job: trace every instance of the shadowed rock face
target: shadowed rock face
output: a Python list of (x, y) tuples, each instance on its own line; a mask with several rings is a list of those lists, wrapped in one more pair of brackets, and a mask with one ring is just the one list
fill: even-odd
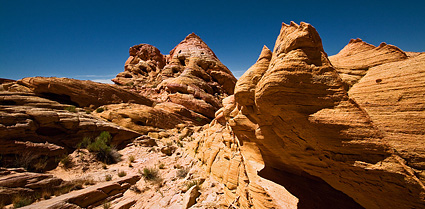
[[(425, 204), (423, 196), (425, 191), (422, 162), (424, 145), (423, 141), (424, 107), (421, 99), (423, 90), (423, 55), (418, 55), (404, 61), (394, 62), (370, 68), (362, 79), (347, 92), (343, 82), (324, 51), (317, 31), (310, 25), (306, 23), (283, 25), (272, 54), (268, 49), (264, 48), (257, 62), (237, 82), (234, 95), (223, 100), (224, 107), (216, 112), (216, 118), (204, 131), (199, 141), (195, 145), (200, 160), (205, 162), (207, 170), (221, 179), (226, 186), (229, 203), (240, 195), (240, 206), (270, 207), (330, 208), (329, 204), (336, 208), (420, 208)], [(263, 202), (256, 202), (248, 197), (269, 199), (268, 206)], [(394, 89), (401, 95), (399, 101), (391, 99)], [(273, 190), (279, 190), (282, 198), (280, 202)], [(325, 196), (316, 195), (308, 190), (312, 188)], [(260, 180), (263, 184), (254, 187), (258, 190), (252, 188)], [(245, 200), (242, 194), (249, 194)], [(411, 75), (411, 82), (406, 80)]]
[(117, 84), (130, 88), (159, 102), (171, 102), (182, 106), (193, 112), (210, 119), (214, 118), (214, 112), (221, 107), (221, 99), (233, 93), (236, 79), (228, 69), (219, 60), (211, 49), (196, 34), (190, 34), (170, 52), (170, 55), (163, 55), (155, 47), (145, 44), (138, 45), (130, 48), (130, 56), (125, 65), (125, 71), (119, 74), (112, 80)]
[(340, 75), (346, 85), (347, 89), (352, 87), (356, 83), (366, 74), (369, 68), (383, 64), (398, 61), (404, 60), (408, 58), (407, 54), (395, 46), (387, 44), (383, 42), (377, 47), (367, 43), (358, 38), (356, 39), (352, 39), (338, 54), (329, 57), (329, 58), (336, 70)]

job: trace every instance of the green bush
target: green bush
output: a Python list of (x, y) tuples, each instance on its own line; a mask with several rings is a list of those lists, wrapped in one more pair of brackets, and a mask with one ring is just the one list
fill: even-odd
[(97, 111), (95, 112), (100, 113), (104, 111), (104, 108), (100, 107), (95, 110)]
[(84, 137), (82, 141), (81, 142), (77, 144), (77, 149), (83, 148), (87, 148), (88, 145), (92, 143), (92, 139), (89, 137)]
[(63, 109), (66, 110), (70, 112), (76, 113), (77, 111), (75, 106), (71, 105), (72, 106), (68, 106)]
[(128, 174), (124, 171), (119, 171), (118, 174), (119, 177), (123, 177), (127, 175)]
[(96, 158), (100, 161), (105, 162), (103, 163), (110, 164), (115, 163), (121, 160), (121, 156), (117, 151), (116, 149), (110, 146), (111, 134), (110, 136), (109, 132), (104, 131), (97, 137), (95, 141), (90, 143), (87, 145), (87, 149), (91, 152), (96, 154)]
[(143, 177), (147, 180), (154, 181), (159, 179), (159, 171), (157, 169), (153, 168), (144, 168), (143, 171), (140, 171), (139, 169), (139, 173), (141, 173)]
[(14, 208), (18, 208), (23, 207), (29, 205), (33, 202), (32, 200), (26, 197), (17, 196), (13, 201), (13, 204)]

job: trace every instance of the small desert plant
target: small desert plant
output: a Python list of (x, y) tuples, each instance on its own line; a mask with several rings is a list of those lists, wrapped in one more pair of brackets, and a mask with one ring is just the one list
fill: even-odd
[(111, 181), (113, 177), (112, 176), (111, 174), (107, 174), (105, 177), (106, 182), (107, 181)]
[(103, 204), (103, 209), (110, 209), (111, 207), (111, 203), (110, 202), (106, 202), (104, 203)]
[(139, 169), (139, 173), (141, 173), (143, 177), (147, 180), (154, 181), (159, 179), (159, 171), (157, 169), (153, 168), (144, 168), (143, 171), (140, 171)]
[(85, 110), (86, 115), (87, 114), (90, 114), (92, 112), (89, 110)]
[(96, 109), (97, 114), (98, 113), (102, 113), (104, 110), (104, 108), (100, 107)]
[(176, 143), (178, 147), (183, 147), (183, 143), (181, 141), (177, 141)]
[(135, 157), (132, 155), (131, 154), (128, 158), (128, 159), (131, 163), (135, 161)]
[(89, 137), (84, 137), (82, 141), (81, 142), (77, 144), (77, 149), (83, 148), (87, 148), (88, 145), (92, 143), (92, 139)]
[(162, 164), (159, 164), (158, 168), (160, 169), (164, 169), (165, 168), (165, 164), (164, 163), (160, 163)]
[(13, 204), (14, 208), (18, 208), (26, 206), (31, 204), (32, 202), (33, 201), (29, 198), (20, 196), (16, 196), (13, 201)]
[(201, 122), (202, 120), (202, 118), (198, 117), (195, 119), (197, 122)]
[(124, 171), (119, 171), (118, 174), (119, 177), (123, 177), (127, 175), (128, 174)]
[(61, 162), (63, 167), (66, 168), (71, 168), (73, 166), (72, 157), (68, 155), (64, 155), (60, 161)]
[(75, 106), (71, 105), (72, 106), (68, 106), (63, 109), (66, 110), (70, 112), (76, 113), (77, 111)]
[(26, 169), (28, 169), (32, 161), (39, 157), (39, 156), (32, 153), (28, 151), (25, 151), (21, 154), (23, 155), (19, 155), (15, 156), (15, 163), (17, 167), (22, 167)]
[(186, 177), (189, 171), (189, 169), (187, 168), (180, 168), (177, 172), (177, 177), (183, 178)]
[(121, 155), (117, 152), (115, 148), (112, 147), (108, 144), (112, 137), (109, 133), (109, 132), (104, 131), (97, 137), (95, 141), (87, 145), (87, 149), (91, 152), (92, 152), (96, 153), (96, 157), (98, 160), (103, 162), (109, 164), (115, 163), (121, 160)]
[(188, 190), (194, 186), (199, 187), (199, 183), (201, 183), (197, 180), (191, 180), (193, 181), (189, 181), (185, 183), (186, 187), (187, 191)]

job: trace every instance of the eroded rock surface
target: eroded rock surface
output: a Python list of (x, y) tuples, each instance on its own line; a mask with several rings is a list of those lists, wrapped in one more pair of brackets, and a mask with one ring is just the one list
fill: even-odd
[(145, 97), (110, 84), (103, 84), (87, 80), (86, 81), (66, 78), (46, 77), (30, 77), (28, 78), (24, 78), (16, 82), (19, 84), (29, 88), (36, 94), (42, 97), (46, 98), (66, 104), (73, 105), (80, 107), (87, 107), (91, 106), (95, 108), (102, 105), (129, 102), (151, 106), (153, 102), (149, 99)]
[[(182, 106), (192, 113), (188, 114), (191, 119), (200, 121), (204, 124), (214, 118), (214, 112), (221, 107), (221, 99), (229, 95), (233, 94), (236, 79), (227, 67), (222, 64), (211, 49), (196, 35), (193, 33), (188, 36), (170, 52), (170, 55), (163, 55), (153, 46), (145, 44), (134, 46), (130, 48), (130, 56), (125, 65), (125, 71), (119, 74), (113, 80), (115, 83), (134, 90), (155, 100), (159, 103), (166, 102), (174, 103)], [(202, 117), (193, 117), (194, 113), (202, 115)]]
[(392, 45), (387, 44), (383, 42), (377, 47), (367, 43), (358, 38), (356, 39), (352, 39), (338, 54), (329, 57), (331, 62), (347, 86), (345, 87), (349, 88), (359, 81), (367, 72), (369, 68), (383, 64), (407, 59), (408, 55), (403, 51), (397, 47)]
[(102, 120), (84, 112), (79, 112), (75, 109), (67, 109), (71, 106), (58, 103), (58, 102), (39, 97), (32, 93), (6, 92), (0, 92), (0, 142), (0, 153), (5, 156), (10, 155), (28, 153), (39, 156), (59, 156), (65, 154), (68, 150), (72, 150), (85, 137), (94, 137), (103, 131), (108, 131), (112, 137), (111, 143), (118, 146), (122, 146), (140, 135), (140, 134), (112, 123)]
[[(222, 100), (224, 107), (216, 112), (216, 119), (201, 132), (193, 146), (199, 160), (205, 164), (207, 170), (220, 179), (226, 185), (225, 190), (228, 205), (233, 203), (246, 208), (294, 207), (305, 208), (422, 208), (425, 203), (423, 196), (425, 190), (422, 163), (424, 111), (423, 100), (423, 67), (422, 54), (405, 61), (394, 62), (374, 67), (377, 62), (367, 56), (376, 56), (366, 53), (364, 59), (371, 60), (366, 76), (362, 79), (347, 92), (343, 81), (323, 50), (321, 40), (316, 30), (307, 23), (296, 24), (292, 22), (290, 25), (283, 24), (271, 57), (268, 49), (264, 48), (258, 60), (236, 84), (235, 95)], [(386, 60), (394, 61), (391, 53), (388, 58), (381, 58), (380, 64)], [(392, 47), (383, 45), (379, 48), (387, 48), (396, 50)], [(393, 93), (401, 95), (393, 99)], [(410, 82), (405, 81), (409, 77)]]

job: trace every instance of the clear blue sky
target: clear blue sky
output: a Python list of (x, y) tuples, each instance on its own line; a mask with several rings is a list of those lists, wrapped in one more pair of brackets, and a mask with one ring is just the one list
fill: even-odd
[(0, 77), (15, 79), (32, 76), (53, 76), (95, 80), (110, 79), (124, 70), (123, 65), (128, 56), (129, 47), (142, 43), (148, 43), (157, 47), (164, 54), (168, 54), (170, 50), (190, 33), (195, 32), (206, 42), (224, 64), (238, 77), (255, 62), (263, 45), (272, 48), (281, 26), (281, 22), (302, 21), (312, 24), (318, 31), (321, 36), (327, 55), (334, 55), (346, 45), (351, 38), (361, 38), (365, 41), (375, 45), (384, 42), (395, 45), (406, 51), (425, 51), (425, 1), (317, 1), (266, 1), (224, 1), (220, 0), (212, 1), (168, 1), (162, 0), (138, 1), (42, 0), (37, 1), (7, 0), (0, 0)]

